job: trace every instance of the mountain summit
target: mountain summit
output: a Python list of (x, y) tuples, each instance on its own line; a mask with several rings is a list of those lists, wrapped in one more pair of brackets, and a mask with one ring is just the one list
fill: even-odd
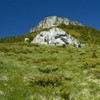
[(82, 24), (75, 21), (72, 21), (66, 18), (63, 18), (55, 16), (50, 16), (48, 17), (47, 17), (43, 20), (35, 27), (30, 30), (30, 32), (34, 32), (45, 28), (49, 28), (53, 26), (56, 26), (61, 24), (70, 25), (75, 25), (84, 26)]
[[(39, 33), (32, 41), (31, 42), (31, 43), (35, 43), (49, 45), (64, 45), (62, 44), (69, 45), (75, 45), (76, 47), (80, 47), (82, 46), (80, 42), (69, 34), (63, 30), (59, 28), (57, 28), (57, 26), (63, 24), (67, 26), (70, 25), (74, 25), (72, 26), (76, 25), (79, 26), (83, 26), (82, 24), (75, 21), (72, 21), (66, 18), (63, 18), (55, 16), (51, 16), (49, 17), (48, 17), (41, 21), (37, 26), (30, 30), (32, 31), (29, 32), (35, 32), (41, 30), (40, 35)], [(47, 31), (45, 30), (46, 31), (41, 31), (44, 29), (45, 29), (46, 27)]]
[(85, 26), (78, 22), (70, 20), (66, 18), (63, 18), (55, 16), (49, 16), (51, 17), (46, 17), (45, 19), (40, 22), (39, 23), (36, 27), (32, 28), (28, 34), (25, 34), (21, 36), (15, 37), (9, 37), (0, 39), (0, 43), (12, 43), (23, 42), (23, 41), (25, 42), (34, 43), (49, 45), (73, 45), (77, 47), (81, 47), (85, 45), (86, 44), (93, 44), (100, 45), (100, 30), (98, 30), (94, 28), (87, 26)]

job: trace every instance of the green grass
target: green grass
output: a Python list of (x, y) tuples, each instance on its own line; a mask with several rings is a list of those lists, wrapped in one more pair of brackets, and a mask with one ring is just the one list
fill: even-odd
[(98, 46), (92, 45), (88, 45), (88, 44), (84, 47), (80, 48), (76, 48), (71, 46), (64, 47), (66, 46), (46, 46), (34, 44), (22, 43), (15, 43), (17, 44), (9, 43), (1, 43), (0, 46), (0, 100), (100, 100), (100, 47)]
[(63, 29), (66, 33), (67, 33), (71, 35), (77, 39), (82, 43), (86, 43), (99, 45), (100, 43), (100, 30), (98, 30), (94, 28), (86, 26), (71, 25), (67, 25), (61, 24), (56, 27)]

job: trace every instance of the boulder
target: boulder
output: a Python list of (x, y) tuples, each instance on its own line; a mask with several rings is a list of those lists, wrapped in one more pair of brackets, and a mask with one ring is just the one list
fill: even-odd
[(37, 35), (31, 42), (32, 43), (36, 43), (46, 45), (64, 45), (62, 44), (71, 45), (75, 45), (77, 47), (81, 47), (81, 43), (76, 39), (70, 35), (66, 33), (66, 32), (59, 28), (52, 28), (48, 31), (44, 31), (40, 32), (41, 33)]
[(29, 40), (29, 38), (25, 38), (24, 41), (24, 42), (28, 42)]

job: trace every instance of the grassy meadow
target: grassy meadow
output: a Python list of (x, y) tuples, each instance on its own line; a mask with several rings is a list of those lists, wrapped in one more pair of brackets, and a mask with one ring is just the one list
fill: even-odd
[(87, 45), (81, 48), (77, 48), (72, 46), (45, 46), (36, 44), (24, 43), (0, 43), (0, 100), (100, 100), (100, 46), (85, 44)]

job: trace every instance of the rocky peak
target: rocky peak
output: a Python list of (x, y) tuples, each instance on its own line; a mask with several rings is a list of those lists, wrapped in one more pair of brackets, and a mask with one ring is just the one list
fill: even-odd
[(62, 44), (69, 45), (76, 45), (76, 47), (81, 47), (81, 43), (76, 39), (62, 30), (63, 29), (57, 28), (53, 28), (48, 31), (43, 31), (39, 33), (41, 34), (39, 34), (33, 39), (32, 43), (36, 43), (46, 45), (64, 45)]
[(71, 25), (69, 24), (73, 25), (77, 25), (82, 26), (82, 24), (75, 21), (72, 21), (66, 18), (63, 18), (55, 16), (50, 16), (46, 18), (39, 23), (36, 27), (31, 29), (30, 32), (32, 32), (40, 30), (44, 28), (49, 28), (53, 26), (56, 26), (60, 24)]

